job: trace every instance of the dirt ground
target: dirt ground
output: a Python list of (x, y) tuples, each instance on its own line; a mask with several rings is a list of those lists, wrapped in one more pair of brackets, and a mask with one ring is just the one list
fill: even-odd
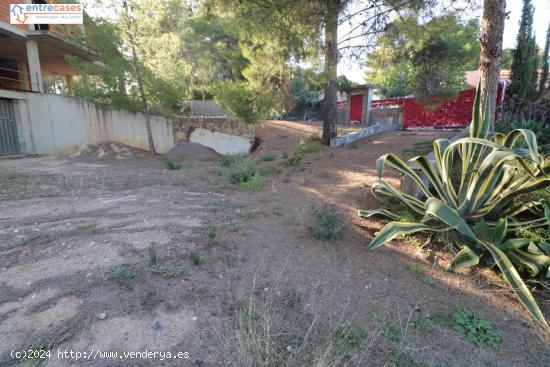
[[(91, 366), (205, 366), (240, 365), (229, 360), (240, 351), (231, 322), (250, 294), (264, 293), (283, 298), (290, 294), (298, 298), (305, 314), (317, 316), (323, 329), (341, 321), (365, 331), (369, 344), (362, 343), (362, 360), (353, 359), (341, 365), (390, 366), (548, 366), (550, 354), (549, 336), (533, 323), (501, 279), (488, 269), (478, 268), (450, 275), (443, 270), (449, 255), (424, 252), (415, 240), (397, 241), (370, 253), (365, 250), (380, 222), (357, 219), (356, 209), (374, 209), (378, 205), (368, 193), (375, 178), (375, 160), (387, 151), (401, 154), (416, 143), (454, 135), (454, 131), (399, 131), (386, 133), (335, 149), (324, 147), (318, 152), (306, 154), (300, 167), (286, 167), (279, 158), (283, 152), (294, 153), (301, 138), (321, 130), (318, 123), (271, 121), (256, 131), (262, 142), (250, 158), (263, 167), (272, 166), (264, 189), (250, 192), (229, 183), (228, 178), (219, 173), (217, 161), (185, 161), (182, 170), (166, 170), (160, 156), (153, 157), (144, 152), (128, 149), (121, 155), (70, 154), (0, 161), (0, 365)], [(459, 305), (481, 313), (503, 334), (498, 348), (477, 347), (440, 320), (449, 319)], [(334, 242), (316, 240), (311, 233), (312, 208), (324, 202), (336, 206), (351, 223), (343, 239)], [(189, 359), (101, 359), (89, 354), (98, 351), (180, 351), (189, 353)], [(18, 360), (10, 357), (11, 350), (52, 349), (52, 357), (44, 360)], [(79, 360), (58, 358), (57, 350), (89, 352)], [(541, 296), (538, 300), (544, 313), (550, 316), (550, 299)], [(267, 154), (275, 157), (275, 161), (262, 161)], [(387, 172), (397, 186), (399, 177)], [(370, 231), (353, 224), (370, 225)], [(284, 307), (273, 312), (287, 312)]]

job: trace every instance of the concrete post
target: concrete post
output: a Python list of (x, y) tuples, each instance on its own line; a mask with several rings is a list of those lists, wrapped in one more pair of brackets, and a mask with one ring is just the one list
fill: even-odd
[(366, 94), (365, 93), (363, 109), (365, 118), (364, 124), (365, 122), (367, 125), (371, 125), (370, 116), (370, 112), (372, 108), (372, 104), (374, 89), (370, 87), (369, 87)]
[(24, 61), (19, 61), (17, 64), (17, 68), (20, 73), (18, 74), (20, 82), (20, 88), (26, 90), (30, 90), (30, 83), (27, 65), (28, 64)]
[(26, 40), (26, 46), (27, 54), (29, 69), (31, 84), (31, 90), (38, 92), (44, 92), (43, 82), (42, 77), (38, 47), (36, 40)]

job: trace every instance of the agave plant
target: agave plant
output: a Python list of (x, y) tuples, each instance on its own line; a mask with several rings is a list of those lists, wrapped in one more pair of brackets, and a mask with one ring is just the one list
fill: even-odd
[[(540, 275), (550, 278), (550, 245), (543, 241), (535, 242), (528, 238), (510, 238), (511, 229), (518, 226), (550, 227), (550, 210), (545, 204), (536, 200), (518, 203), (518, 197), (550, 186), (550, 179), (544, 172), (550, 170), (550, 163), (539, 154), (535, 133), (526, 129), (516, 129), (506, 135), (499, 133), (489, 136), (489, 99), (482, 119), (479, 87), (475, 99), (469, 137), (452, 142), (447, 139), (434, 140), (434, 163), (424, 156), (417, 156), (406, 162), (390, 152), (377, 160), (377, 180), (372, 187), (372, 193), (378, 200), (393, 198), (423, 219), (416, 222), (402, 222), (399, 215), (388, 209), (379, 209), (371, 211), (359, 210), (359, 217), (381, 215), (394, 220), (383, 227), (369, 245), (369, 249), (374, 249), (399, 236), (419, 232), (437, 233), (453, 231), (458, 233), (459, 243), (454, 243), (457, 253), (448, 267), (449, 270), (476, 265), (482, 257), (497, 265), (505, 279), (529, 313), (549, 331), (548, 325), (539, 307), (517, 271), (516, 266), (527, 270), (534, 276)], [(386, 165), (412, 178), (421, 191), (420, 198), (396, 189), (382, 177)]]

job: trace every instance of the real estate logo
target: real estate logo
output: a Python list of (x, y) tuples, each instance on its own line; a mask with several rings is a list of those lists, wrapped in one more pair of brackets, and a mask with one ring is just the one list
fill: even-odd
[(10, 4), (10, 24), (83, 24), (83, 6), (80, 4)]

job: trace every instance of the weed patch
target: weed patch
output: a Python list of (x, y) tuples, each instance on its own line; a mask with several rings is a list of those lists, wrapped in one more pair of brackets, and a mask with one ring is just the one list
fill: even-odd
[(107, 272), (107, 280), (114, 282), (119, 285), (124, 285), (128, 286), (137, 278), (142, 274), (142, 270), (139, 266), (135, 265), (122, 265), (112, 269)]
[(163, 162), (165, 167), (170, 170), (179, 170), (183, 168), (183, 163), (177, 160), (171, 159), (165, 159)]
[(300, 165), (303, 158), (303, 155), (299, 153), (294, 153), (291, 157), (287, 152), (283, 152), (285, 153), (282, 153), (282, 159), (285, 165), (291, 167), (296, 167)]
[(478, 313), (460, 307), (455, 311), (454, 320), (455, 323), (453, 329), (459, 333), (466, 335), (469, 341), (479, 347), (484, 343), (493, 348), (497, 348), (499, 346), (501, 339), (501, 333), (494, 330), (492, 325), (489, 321), (485, 320), (482, 314)]
[(315, 223), (313, 230), (313, 234), (317, 239), (326, 240), (337, 240), (343, 237), (348, 228), (341, 214), (332, 206), (325, 205), (321, 207), (312, 209)]
[(202, 259), (198, 251), (191, 251), (189, 256), (191, 261), (195, 266), (199, 266), (202, 262)]

